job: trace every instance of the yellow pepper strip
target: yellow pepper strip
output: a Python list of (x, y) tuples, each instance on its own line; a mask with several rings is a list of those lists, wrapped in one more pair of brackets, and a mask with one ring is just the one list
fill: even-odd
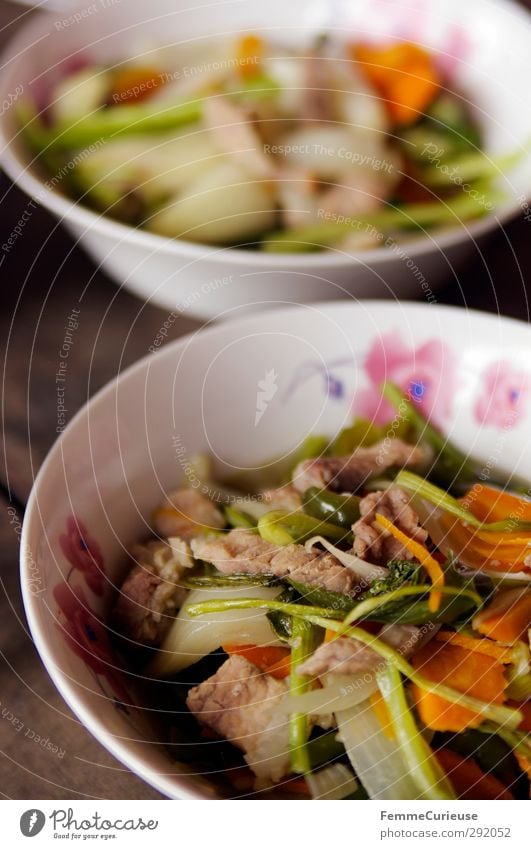
[(439, 590), (445, 583), (444, 573), (440, 565), (423, 545), (412, 539), (394, 525), (391, 521), (381, 514), (377, 513), (376, 518), (377, 523), (401, 543), (409, 552), (413, 557), (417, 558), (428, 574), (432, 583), (432, 589), (430, 593), (428, 605), (430, 612), (435, 612), (439, 609), (442, 598), (442, 594)]

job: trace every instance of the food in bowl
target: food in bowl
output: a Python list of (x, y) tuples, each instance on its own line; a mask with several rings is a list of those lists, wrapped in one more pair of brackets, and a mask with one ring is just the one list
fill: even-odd
[(17, 105), (25, 140), (52, 183), (106, 215), (163, 236), (214, 245), (255, 247), (266, 252), (301, 252), (334, 248), (350, 251), (389, 245), (416, 232), (434, 230), (491, 213), (500, 197), (495, 178), (518, 160), (511, 154), (493, 159), (482, 152), (482, 134), (464, 93), (456, 90), (434, 54), (413, 42), (344, 43), (325, 35), (315, 40), (312, 48), (290, 50), (253, 34), (235, 40), (217, 39), (187, 55), (187, 63), (163, 50), (160, 65), (128, 60), (112, 67), (90, 64), (62, 78), (48, 94), (44, 110), (22, 99)]
[[(383, 391), (399, 412), (393, 421), (383, 427), (359, 418), (332, 440), (313, 436), (294, 457), (269, 468), (261, 484), (255, 475), (213, 484), (207, 460), (197, 460), (192, 478), (202, 486), (173, 491), (153, 515), (154, 536), (132, 549), (133, 563), (114, 606), (112, 622), (134, 672), (159, 681), (150, 690), (151, 703), (159, 707), (172, 736), (170, 748), (179, 760), (203, 764), (206, 772), (224, 771), (238, 795), (260, 791), (282, 797), (405, 799), (528, 798), (531, 773), (529, 631), (531, 624), (531, 503), (528, 486), (518, 479), (485, 481), (485, 474), (420, 415), (415, 387), (407, 397), (391, 383)], [(281, 478), (272, 486), (272, 469)]]

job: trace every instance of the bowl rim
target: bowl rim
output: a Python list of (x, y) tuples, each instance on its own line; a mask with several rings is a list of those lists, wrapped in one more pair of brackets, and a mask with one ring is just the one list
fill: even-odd
[[(203, 260), (215, 260), (222, 263), (283, 270), (351, 267), (356, 265), (377, 266), (397, 259), (394, 249), (383, 244), (376, 248), (363, 249), (350, 253), (335, 248), (307, 253), (287, 252), (278, 254), (228, 246), (217, 246), (167, 237), (128, 225), (73, 200), (55, 188), (50, 190), (45, 180), (32, 171), (33, 163), (15, 150), (13, 143), (20, 133), (11, 138), (7, 137), (7, 109), (4, 115), (0, 115), (0, 161), (8, 176), (29, 195), (54, 213), (61, 223), (70, 223), (85, 228), (82, 237), (90, 231), (153, 253), (158, 252), (184, 258), (192, 263)], [(439, 253), (470, 240), (474, 241), (495, 228), (501, 227), (521, 212), (523, 201), (531, 202), (531, 182), (524, 195), (500, 206), (481, 218), (468, 222), (460, 222), (435, 234), (427, 230), (403, 243), (409, 257), (421, 257), (434, 251)], [(53, 16), (53, 11), (43, 10), (22, 25), (0, 56), (0, 65), (6, 68), (31, 44)], [(489, 5), (519, 18), (531, 34), (531, 10), (519, 5), (516, 0), (488, 0)], [(10, 75), (9, 69), (4, 77), (9, 81)]]
[[(109, 733), (104, 724), (95, 711), (85, 704), (85, 697), (77, 692), (77, 687), (56, 662), (52, 628), (48, 631), (39, 624), (37, 610), (38, 597), (30, 592), (29, 571), (31, 564), (30, 538), (39, 538), (42, 526), (39, 504), (39, 492), (45, 479), (61, 455), (63, 438), (96, 406), (105, 403), (106, 397), (125, 379), (129, 380), (136, 372), (141, 373), (154, 358), (170, 357), (180, 349), (194, 343), (194, 338), (212, 337), (217, 334), (242, 330), (250, 323), (287, 315), (306, 312), (308, 305), (294, 304), (268, 310), (259, 314), (244, 315), (222, 324), (213, 323), (190, 332), (160, 348), (155, 353), (144, 355), (110, 380), (83, 404), (51, 446), (34, 480), (25, 511), (20, 542), (20, 581), (24, 609), (34, 644), (47, 672), (66, 703), (88, 732), (121, 763), (151, 786), (167, 797), (182, 799), (209, 799), (213, 797), (190, 788), (187, 777), (172, 773), (160, 774), (149, 767), (142, 756), (131, 752), (126, 741)], [(530, 327), (531, 323), (498, 314), (451, 305), (359, 299), (347, 303), (332, 301), (319, 302), (311, 305), (317, 313), (348, 309), (356, 311), (362, 307), (369, 310), (377, 320), (379, 313), (400, 310), (401, 317), (412, 317), (429, 309), (432, 316), (434, 310), (448, 319), (453, 315), (462, 315), (464, 309), (474, 322), (490, 325), (495, 323), (521, 329)]]

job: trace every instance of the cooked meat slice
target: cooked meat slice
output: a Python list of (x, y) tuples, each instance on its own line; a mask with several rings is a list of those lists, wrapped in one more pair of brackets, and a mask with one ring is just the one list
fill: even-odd
[(187, 593), (186, 589), (178, 584), (185, 569), (178, 562), (168, 544), (157, 541), (150, 541), (145, 545), (134, 546), (130, 554), (135, 563), (123, 582), (113, 613), (113, 620), (119, 633), (131, 640), (144, 645), (156, 646), (160, 645)]
[(360, 582), (355, 572), (343, 566), (332, 553), (319, 551), (314, 548), (310, 553), (302, 545), (290, 545), (280, 549), (271, 562), (273, 573), (280, 577), (289, 575), (292, 579), (302, 584), (320, 587), (327, 590), (353, 596), (365, 588), (365, 583)]
[(410, 537), (423, 544), (426, 540), (429, 533), (420, 526), (418, 514), (411, 506), (408, 495), (399, 487), (391, 486), (386, 490), (370, 493), (360, 500), (360, 519), (353, 525), (354, 539), (354, 552), (362, 559), (375, 563), (386, 563), (393, 559), (407, 559), (412, 556), (402, 544), (376, 523), (376, 513), (380, 513)]
[(360, 447), (351, 455), (343, 457), (321, 458), (303, 461), (297, 465), (293, 475), (293, 486), (302, 493), (311, 486), (325, 487), (342, 492), (353, 492), (360, 488), (368, 479), (376, 474), (380, 474), (390, 467), (408, 467), (420, 465), (425, 459), (425, 453), (421, 448), (407, 444), (399, 439), (385, 439), (370, 447)]
[(206, 125), (211, 131), (215, 144), (223, 151), (237, 158), (240, 163), (254, 176), (264, 179), (273, 179), (276, 174), (275, 164), (264, 151), (263, 141), (254, 126), (246, 109), (230, 101), (225, 97), (220, 98), (207, 98), (203, 107), (203, 119)]
[(354, 571), (345, 568), (331, 553), (313, 550), (309, 552), (301, 545), (294, 544), (281, 547), (265, 541), (256, 533), (242, 529), (234, 529), (227, 534), (211, 540), (196, 539), (192, 545), (195, 556), (215, 565), (217, 569), (225, 574), (243, 573), (254, 574), (272, 574), (280, 578), (289, 576), (299, 582), (354, 596), (362, 587)]
[[(346, 637), (342, 637), (322, 644), (317, 648), (315, 652), (298, 667), (298, 673), (314, 677), (319, 677), (328, 673), (339, 675), (354, 675), (358, 673), (375, 670), (382, 661), (378, 653), (369, 647), (354, 639)], [(411, 625), (392, 625), (384, 626), (377, 637), (394, 648), (406, 657), (412, 654), (424, 635), (422, 629)]]
[(225, 574), (245, 573), (252, 574), (272, 573), (270, 565), (275, 554), (280, 550), (278, 546), (263, 539), (255, 532), (244, 529), (234, 529), (227, 533), (211, 539), (197, 538), (192, 543), (192, 550), (196, 558), (213, 564), (217, 569)]
[(301, 509), (302, 504), (301, 499), (301, 495), (293, 485), (289, 484), (278, 488), (267, 490), (262, 493), (262, 499), (263, 503), (271, 506), (271, 509), (283, 509), (289, 511), (295, 512)]
[(154, 526), (157, 533), (164, 538), (176, 536), (188, 541), (202, 533), (205, 529), (222, 529), (225, 525), (225, 520), (219, 509), (204, 495), (194, 489), (180, 489), (169, 494), (161, 506), (154, 513)]
[(210, 727), (218, 734), (228, 739), (243, 751), (247, 762), (255, 774), (264, 780), (279, 781), (289, 770), (289, 745), (287, 716), (277, 710), (288, 689), (286, 683), (261, 672), (257, 667), (241, 656), (232, 655), (217, 671), (213, 676), (189, 691), (186, 705), (201, 723)]
[(302, 97), (304, 105), (304, 114), (306, 121), (331, 121), (335, 119), (333, 104), (334, 104), (333, 87), (328, 72), (329, 58), (311, 54), (305, 61), (305, 67), (306, 84), (303, 91)]

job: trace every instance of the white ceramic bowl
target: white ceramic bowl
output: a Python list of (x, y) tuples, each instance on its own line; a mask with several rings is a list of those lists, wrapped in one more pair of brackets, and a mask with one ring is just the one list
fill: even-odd
[[(148, 518), (164, 493), (184, 480), (188, 460), (195, 452), (212, 452), (220, 471), (257, 467), (263, 459), (294, 449), (309, 433), (335, 434), (350, 419), (353, 409), (380, 422), (391, 419), (390, 411), (381, 405), (379, 386), (385, 378), (410, 388), (414, 384), (422, 407), (461, 448), (484, 461), (487, 480), (491, 470), (517, 471), (531, 480), (531, 327), (515, 321), (449, 307), (362, 302), (293, 307), (224, 323), (179, 340), (130, 368), (94, 397), (63, 432), (39, 473), (27, 509), (22, 538), (22, 584), (27, 615), (35, 642), (49, 673), (67, 702), (94, 736), (128, 767), (170, 797), (212, 798), (217, 793), (208, 779), (174, 763), (161, 745), (152, 743), (154, 733), (134, 707), (125, 714), (121, 703), (130, 684), (110, 650), (105, 623), (110, 603), (126, 566), (125, 548), (149, 534)], [(267, 373), (271, 391), (267, 407), (255, 425), (259, 387)], [(104, 593), (94, 581), (86, 548), (105, 573)], [(83, 528), (83, 544), (72, 518)]]
[(32, 97), (56, 79), (64, 65), (85, 56), (97, 62), (112, 63), (123, 56), (142, 54), (157, 44), (172, 41), (178, 44), (224, 34), (263, 30), (273, 39), (299, 44), (324, 31), (360, 39), (389, 35), (415, 39), (436, 51), (448, 67), (460, 88), (469, 96), (485, 134), (485, 147), (488, 154), (516, 149), (531, 137), (531, 91), (528, 78), (528, 57), (531, 52), (531, 16), (510, 0), (422, 0), (338, 0), (269, 0), (213, 0), (206, 5), (180, 0), (161, 0), (147, 4), (134, 0), (123, 0), (119, 3), (95, 4), (96, 10), (76, 21), (68, 13), (39, 14), (23, 27), (3, 57), (0, 95), (0, 143), (5, 171), (30, 195), (49, 208), (112, 278), (144, 299), (171, 309), (210, 319), (241, 303), (252, 305), (278, 298), (304, 303), (344, 296), (345, 291), (360, 297), (425, 295), (473, 250), (475, 241), (519, 210), (531, 195), (531, 162), (526, 162), (502, 182), (509, 201), (501, 208), (479, 222), (455, 227), (439, 235), (425, 234), (409, 242), (403, 257), (392, 247), (364, 250), (352, 256), (336, 250), (318, 254), (274, 256), (252, 251), (209, 247), (152, 235), (102, 217), (47, 186), (31, 164), (17, 133), (14, 110), (8, 106), (18, 96)]

